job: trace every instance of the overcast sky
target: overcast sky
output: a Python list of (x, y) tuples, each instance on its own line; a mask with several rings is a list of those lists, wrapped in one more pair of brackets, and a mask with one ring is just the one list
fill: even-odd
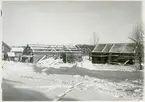
[(70, 43), (75, 44), (92, 44), (93, 31), (99, 36), (99, 43), (125, 42), (129, 42), (128, 37), (136, 23), (141, 22), (141, 2), (137, 1), (138, 2), (116, 1), (109, 1), (105, 2), (95, 1), (89, 2), (85, 1), (81, 2), (76, 1), (72, 2), (61, 2), (63, 1), (58, 2), (54, 1), (54, 2), (47, 1), (43, 2), (32, 2), (28, 1), (22, 2), (15, 1), (9, 2), (11, 1), (6, 1), (2, 3), (3, 15), (2, 27), (3, 31), (3, 40), (10, 45), (22, 45), (38, 43), (45, 44), (66, 44)]

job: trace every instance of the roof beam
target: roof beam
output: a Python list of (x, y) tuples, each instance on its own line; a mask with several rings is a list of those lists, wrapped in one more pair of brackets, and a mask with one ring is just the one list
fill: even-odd
[(115, 45), (114, 43), (108, 52), (110, 52), (114, 46)]
[(102, 51), (100, 52), (103, 52), (107, 46), (107, 44), (106, 44)]
[(124, 47), (123, 45), (121, 52), (119, 53), (122, 53), (124, 49), (127, 44), (126, 43)]
[(65, 47), (71, 52), (73, 52), (68, 48), (67, 44)]
[(99, 44), (97, 44), (93, 50), (92, 52), (96, 52), (94, 50), (97, 48)]
[[(36, 52), (55, 52), (53, 51), (33, 51)], [(71, 51), (62, 51), (65, 52), (73, 52)], [(80, 51), (72, 51), (75, 52), (82, 52)], [(58, 52), (63, 52), (61, 51), (55, 51)]]
[(55, 48), (50, 45), (50, 46), (52, 50), (50, 51), (55, 50), (53, 51), (57, 52)]

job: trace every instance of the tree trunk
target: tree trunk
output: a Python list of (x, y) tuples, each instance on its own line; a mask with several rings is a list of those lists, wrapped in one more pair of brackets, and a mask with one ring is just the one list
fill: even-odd
[(89, 53), (89, 60), (90, 62), (91, 53)]
[(139, 55), (139, 69), (142, 70), (143, 68), (142, 63), (142, 59)]

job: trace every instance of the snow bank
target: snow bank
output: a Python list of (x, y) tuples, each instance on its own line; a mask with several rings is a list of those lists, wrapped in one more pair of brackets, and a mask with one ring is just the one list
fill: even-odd
[(94, 64), (94, 65), (96, 68), (96, 70), (100, 70), (113, 71), (127, 71), (131, 72), (136, 71), (136, 68), (135, 68), (131, 66), (115, 65), (105, 64)]
[(82, 62), (78, 62), (76, 63), (76, 67), (80, 67), (85, 68), (90, 70), (105, 71), (127, 71), (132, 72), (137, 70), (133, 67), (131, 66), (125, 66), (121, 65), (123, 66), (119, 65), (115, 65), (103, 64), (93, 64), (91, 61), (87, 60), (83, 60)]
[(143, 96), (143, 86), (139, 85), (133, 84), (127, 81), (116, 83), (118, 82), (113, 82), (106, 80), (90, 77), (86, 75), (84, 76), (77, 75), (73, 75), (73, 76), (72, 80), (65, 80), (65, 81), (58, 79), (54, 79), (56, 83), (55, 82), (56, 86), (58, 84), (63, 87), (64, 86), (73, 86), (79, 83), (83, 83), (81, 84), (76, 86), (75, 89), (80, 90), (93, 90), (107, 92), (109, 94), (113, 95), (115, 97), (120, 97), (125, 99), (136, 100), (141, 100)]
[(57, 58), (59, 59), (55, 59), (52, 57), (44, 60), (39, 61), (36, 65), (36, 66), (41, 67), (47, 67), (47, 68), (51, 67), (55, 68), (66, 67), (72, 67), (73, 65), (74, 64), (64, 63), (63, 63), (62, 59)]
[[(88, 76), (84, 76), (84, 77), (78, 75), (74, 75), (74, 80), (78, 80), (78, 82), (84, 81), (83, 84), (80, 85), (76, 87), (76, 89), (81, 90), (97, 90), (104, 91), (108, 93), (113, 95), (115, 97), (121, 97), (125, 99), (137, 100), (141, 100), (143, 96), (143, 86), (130, 83), (125, 81), (126, 82), (122, 82), (116, 83), (118, 82), (112, 82), (105, 80), (94, 78)], [(135, 79), (135, 82), (139, 82), (142, 80), (138, 81), (140, 80), (136, 81)]]
[(40, 61), (36, 64), (36, 66), (41, 67), (47, 67), (47, 68), (51, 67), (59, 69), (59, 68), (64, 67), (70, 68), (73, 67), (79, 67), (91, 70), (104, 71), (127, 71), (132, 72), (137, 70), (133, 67), (131, 66), (112, 65), (106, 64), (92, 64), (92, 62), (88, 60), (85, 60), (85, 58), (82, 62), (68, 63), (63, 63), (62, 59), (54, 59), (53, 57), (51, 58), (50, 58)]
[(96, 70), (96, 68), (92, 63), (92, 62), (88, 60), (84, 60), (82, 63), (83, 68), (85, 68), (91, 70)]
[[(78, 75), (74, 75), (73, 74), (72, 79), (66, 80), (62, 80), (55, 77), (56, 75), (43, 76), (42, 74), (37, 74), (34, 72), (33, 71), (33, 67), (25, 64), (26, 63), (8, 62), (7, 61), (3, 63), (4, 65), (4, 69), (3, 69), (6, 73), (4, 73), (4, 76), (9, 76), (9, 79), (13, 79), (13, 77), (20, 77), (20, 78), (16, 80), (23, 80), (27, 81), (29, 79), (33, 79), (31, 80), (37, 79), (37, 83), (39, 78), (43, 83), (42, 79), (46, 79), (45, 82), (47, 81), (52, 84), (54, 85), (58, 85), (62, 87), (67, 86), (65, 87), (69, 87), (81, 82), (83, 82), (84, 83), (77, 86), (76, 85), (76, 89), (81, 90), (100, 90), (108, 93), (113, 95), (115, 97), (121, 97), (130, 99), (135, 100), (141, 100), (143, 96), (143, 80), (137, 79), (139, 80), (134, 80), (131, 82), (130, 82), (127, 80), (118, 83), (116, 82), (109, 82), (111, 81), (96, 78), (87, 76), (88, 75), (82, 76)], [(62, 60), (56, 59), (45, 59), (47, 60), (43, 60), (40, 64), (40, 62), (37, 64), (41, 66), (46, 65), (49, 67), (55, 65), (60, 67), (61, 66), (71, 66), (74, 64), (66, 64), (61, 61)], [(85, 67), (88, 68), (92, 69), (95, 67), (91, 67), (89, 66), (94, 65), (90, 63), (92, 62), (87, 61), (83, 61), (85, 62), (79, 63), (76, 66), (83, 64), (84, 69)], [(98, 69), (100, 66), (104, 67), (108, 65), (98, 65)], [(31, 74), (26, 73), (27, 71), (32, 73), (29, 73)], [(138, 84), (133, 84), (135, 83), (140, 83)], [(9, 75), (6, 75), (8, 72)], [(96, 66), (95, 68), (97, 69)], [(18, 76), (16, 75), (19, 74)], [(11, 75), (9, 74), (13, 74)]]

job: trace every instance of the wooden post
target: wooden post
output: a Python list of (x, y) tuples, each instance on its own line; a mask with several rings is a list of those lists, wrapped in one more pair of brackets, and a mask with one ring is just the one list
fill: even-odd
[(90, 60), (91, 52), (90, 54), (89, 52), (89, 62)]
[(67, 62), (67, 52), (66, 54), (66, 64)]
[(102, 53), (101, 56), (101, 63), (103, 63)]
[(111, 61), (111, 59), (112, 53), (109, 53), (108, 59), (108, 63), (112, 62)]

